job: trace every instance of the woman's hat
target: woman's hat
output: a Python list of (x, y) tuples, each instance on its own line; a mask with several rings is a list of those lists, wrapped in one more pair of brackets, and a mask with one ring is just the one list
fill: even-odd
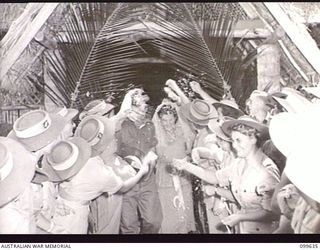
[(114, 123), (107, 118), (97, 115), (91, 115), (84, 118), (79, 124), (75, 132), (75, 136), (81, 137), (88, 142), (91, 147), (92, 151), (92, 157), (101, 154), (105, 150), (107, 145), (114, 139), (115, 133), (115, 127)]
[(247, 116), (242, 116), (237, 119), (226, 121), (222, 124), (222, 127), (221, 127), (224, 133), (230, 136), (231, 134), (232, 128), (234, 125), (241, 124), (248, 126), (255, 129), (260, 133), (262, 138), (264, 138), (264, 139), (268, 137), (268, 127), (265, 125), (260, 123), (251, 117)]
[(41, 168), (40, 168), (37, 166), (36, 165), (35, 173), (31, 182), (36, 184), (40, 184), (47, 181), (50, 181), (50, 176), (49, 178), (48, 173), (44, 172), (42, 168), (42, 162), (41, 164)]
[[(223, 131), (217, 120), (213, 119), (214, 120), (210, 120), (208, 124), (209, 129), (218, 137), (226, 141), (230, 142), (232, 141), (230, 137), (226, 134)], [(233, 118), (229, 117), (225, 117), (226, 120), (234, 120)]]
[(272, 96), (272, 98), (284, 108), (287, 112), (294, 113), (303, 112), (308, 106), (312, 104), (310, 101), (303, 96), (297, 91), (291, 88), (283, 88), (281, 92), (287, 96), (283, 97)]
[(41, 172), (48, 176), (50, 182), (61, 182), (70, 178), (77, 174), (81, 169), (85, 165), (89, 159), (91, 155), (91, 149), (87, 142), (83, 139), (78, 137), (74, 137), (67, 140), (63, 140), (59, 142), (51, 149), (50, 153), (45, 155), (42, 160)]
[(132, 155), (127, 155), (129, 156), (124, 157), (124, 161), (125, 159), (135, 170), (139, 170), (141, 167), (142, 163), (140, 159), (136, 156)]
[(115, 108), (115, 106), (109, 103), (107, 103), (102, 99), (98, 99), (90, 102), (85, 106), (84, 110), (80, 113), (79, 118), (81, 120), (90, 115), (102, 115), (102, 116), (108, 113)]
[(315, 96), (320, 99), (320, 87), (319, 86), (315, 87), (306, 87), (302, 89), (309, 93)]
[(286, 166), (284, 170), (285, 174), (294, 185), (301, 191), (312, 199), (320, 203), (320, 184), (319, 180), (320, 172), (319, 164), (320, 146), (318, 142), (312, 147), (304, 147), (298, 148), (294, 151), (287, 157)]
[(35, 171), (35, 167), (36, 163), (30, 152), (29, 152), (18, 142), (9, 138), (0, 137), (0, 194), (0, 207), (8, 203), (14, 199), (26, 189), (30, 183), (34, 175)]
[(320, 172), (319, 163), (320, 147), (319, 143), (320, 139), (320, 104), (313, 104), (303, 112), (299, 113), (281, 113), (274, 116), (270, 123), (270, 135), (274, 144), (287, 158), (285, 170), (284, 170), (287, 176), (296, 187), (308, 196), (320, 203), (319, 180), (319, 176)]
[(219, 102), (214, 103), (212, 104), (218, 111), (218, 108), (222, 108), (222, 112), (224, 116), (232, 117), (232, 118), (236, 119), (241, 116), (245, 115), (244, 114), (239, 108), (239, 107), (234, 101), (230, 100), (222, 100)]
[(312, 104), (302, 112), (298, 113), (291, 113), (283, 112), (276, 115), (271, 119), (269, 127), (269, 131), (271, 139), (274, 144), (283, 155), (288, 156), (293, 151), (295, 147), (305, 147), (311, 143), (309, 142), (316, 139), (314, 138), (320, 137), (320, 104)]
[(47, 112), (43, 110), (35, 110), (24, 114), (19, 118), (14, 123), (12, 132), (7, 136), (22, 143), (28, 150), (32, 151), (36, 151), (44, 147), (50, 143), (57, 138), (67, 123), (67, 120), (63, 117), (59, 115)]
[(77, 109), (67, 108), (65, 106), (61, 107), (58, 107), (52, 111), (50, 112), (53, 113), (57, 114), (63, 117), (68, 121), (71, 121), (72, 120), (78, 115), (79, 111)]
[(183, 105), (180, 110), (185, 117), (192, 122), (199, 125), (207, 125), (210, 119), (217, 118), (218, 114), (215, 108), (208, 102), (203, 100), (197, 99), (195, 100), (194, 100), (190, 103)]
[(249, 98), (250, 99), (257, 96), (262, 97), (267, 97), (268, 95), (268, 93), (264, 91), (260, 90), (256, 90), (252, 91), (252, 92)]

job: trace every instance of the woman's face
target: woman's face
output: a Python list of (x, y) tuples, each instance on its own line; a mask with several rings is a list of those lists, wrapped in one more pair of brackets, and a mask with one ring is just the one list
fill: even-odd
[(175, 125), (175, 118), (173, 114), (163, 114), (161, 118), (160, 117), (161, 123), (161, 124), (163, 127), (165, 131), (169, 131), (173, 129), (174, 129)]
[(236, 150), (237, 154), (237, 156), (241, 158), (245, 158), (248, 157), (248, 156), (256, 146), (257, 139), (253, 135), (251, 136), (245, 135), (237, 131), (232, 131), (231, 135), (232, 141), (232, 145), (235, 150)]

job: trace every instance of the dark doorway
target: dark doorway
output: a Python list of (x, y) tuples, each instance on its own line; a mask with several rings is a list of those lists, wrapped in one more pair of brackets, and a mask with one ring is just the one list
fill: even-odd
[(166, 94), (163, 89), (165, 87), (165, 83), (169, 78), (173, 79), (175, 74), (176, 70), (173, 65), (164, 63), (144, 63), (137, 66), (137, 83), (142, 86), (149, 96), (150, 98), (150, 103), (154, 108), (158, 106), (161, 102), (164, 97), (166, 97)]

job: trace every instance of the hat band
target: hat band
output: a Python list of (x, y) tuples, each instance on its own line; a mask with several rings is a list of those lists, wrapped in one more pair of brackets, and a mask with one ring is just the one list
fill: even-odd
[(33, 126), (24, 130), (18, 130), (16, 126), (17, 126), (18, 122), (14, 123), (13, 129), (15, 132), (17, 137), (20, 138), (28, 138), (36, 136), (41, 134), (45, 132), (51, 125), (51, 119), (48, 113), (46, 113), (45, 117), (39, 122)]
[(99, 130), (95, 137), (92, 140), (88, 141), (88, 142), (90, 146), (94, 146), (94, 145), (98, 144), (103, 136), (104, 132), (104, 126), (103, 122), (102, 122), (98, 119), (94, 119), (98, 122)]
[(212, 111), (212, 108), (211, 110), (209, 106), (207, 107), (209, 108), (208, 111), (202, 111), (197, 108), (198, 107), (192, 107), (190, 110), (192, 114), (193, 111), (202, 116), (210, 116), (210, 115)]
[(88, 116), (89, 114), (92, 115), (100, 112), (107, 108), (107, 104), (103, 101), (102, 101), (91, 109), (87, 111)]
[[(126, 156), (125, 159), (127, 159), (131, 160), (131, 161), (136, 163), (140, 165), (141, 167), (142, 163), (141, 160), (137, 157), (133, 155), (128, 155), (130, 156)], [(130, 165), (132, 165), (131, 163)]]
[(65, 170), (70, 168), (74, 165), (77, 160), (79, 156), (79, 151), (78, 147), (74, 144), (70, 142), (67, 143), (72, 147), (72, 153), (71, 155), (68, 159), (61, 163), (57, 164), (53, 164), (48, 160), (53, 169), (60, 171)]
[(189, 113), (191, 120), (191, 121), (202, 122), (206, 122), (210, 120), (210, 119), (214, 119), (210, 117), (211, 118), (202, 118), (202, 119), (197, 117), (192, 114), (192, 112)]
[(101, 102), (92, 108), (88, 110), (84, 110), (79, 116), (80, 120), (84, 119), (87, 116), (91, 115), (95, 115), (99, 114), (100, 115), (104, 115), (101, 113), (105, 110), (103, 109), (107, 109), (107, 104), (103, 101)]
[(66, 117), (67, 113), (68, 115), (68, 110), (65, 106), (58, 112), (57, 113), (57, 114), (63, 117)]
[(4, 165), (1, 167), (0, 172), (0, 181), (5, 179), (9, 174), (12, 171), (13, 167), (13, 161), (12, 154), (9, 152), (8, 151), (7, 158)]

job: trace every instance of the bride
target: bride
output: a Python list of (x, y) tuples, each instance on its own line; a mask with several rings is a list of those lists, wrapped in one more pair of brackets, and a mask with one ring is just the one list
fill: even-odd
[(164, 218), (162, 222), (160, 233), (187, 233), (195, 230), (195, 224), (193, 210), (192, 189), (190, 180), (188, 174), (180, 171), (176, 171), (171, 165), (172, 159), (183, 159), (190, 153), (195, 134), (179, 119), (178, 112), (178, 106), (174, 103), (166, 99), (164, 99), (162, 103), (157, 108), (153, 117), (158, 144), (156, 148), (158, 157), (156, 177), (158, 190)]

